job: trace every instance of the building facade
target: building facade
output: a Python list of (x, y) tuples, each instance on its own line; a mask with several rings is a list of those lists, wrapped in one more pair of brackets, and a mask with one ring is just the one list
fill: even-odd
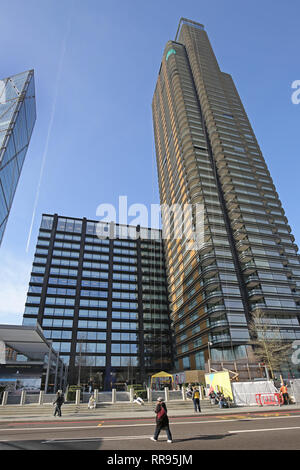
[(198, 250), (189, 250), (186, 241), (170, 237), (165, 244), (172, 318), (176, 344), (176, 363), (179, 370), (204, 368), (206, 361), (256, 361), (249, 343), (249, 323), (255, 311), (261, 308), (270, 324), (279, 326), (281, 338), (290, 341), (300, 339), (300, 270), (298, 250), (279, 197), (250, 123), (231, 76), (221, 71), (204, 28), (201, 24), (181, 18), (174, 41), (169, 41), (165, 48), (152, 103), (155, 142), (161, 204), (189, 204), (194, 208), (198, 203), (204, 207), (204, 242)]
[(22, 73), (0, 80), (0, 246), (2, 241), (5, 229), (22, 168), (29, 144), (36, 118), (34, 72), (32, 70)]
[(43, 215), (35, 253), (23, 320), (23, 325), (33, 325), (37, 322), (42, 327), (45, 337), (53, 342), (53, 348), (58, 351), (69, 368), (69, 384), (86, 383), (91, 379), (96, 386), (106, 390), (111, 388), (112, 383), (144, 383), (152, 373), (172, 368), (172, 357), (167, 288), (163, 248), (160, 231), (144, 228), (111, 224), (86, 220), (63, 217), (56, 215)]

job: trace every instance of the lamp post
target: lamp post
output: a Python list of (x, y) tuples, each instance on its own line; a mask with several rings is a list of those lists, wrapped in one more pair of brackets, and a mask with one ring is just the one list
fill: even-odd
[(209, 372), (211, 372), (211, 355), (210, 346), (214, 345), (213, 344), (212, 342), (208, 341), (208, 349), (209, 361), (208, 359), (209, 367)]

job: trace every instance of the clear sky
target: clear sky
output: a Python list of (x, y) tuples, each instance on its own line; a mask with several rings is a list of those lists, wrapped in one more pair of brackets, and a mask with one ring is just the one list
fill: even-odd
[[(222, 70), (232, 75), (269, 168), (296, 239), (300, 243), (299, 201), (300, 197), (299, 170), (299, 138), (300, 106), (292, 103), (292, 81), (300, 80), (299, 59), (299, 33), (300, 1), (254, 0), (249, 1), (231, 0), (109, 0), (12, 0), (2, 3), (0, 21), (0, 79), (32, 68), (35, 69), (37, 120), (0, 250), (0, 323), (21, 324), (36, 239), (42, 213), (57, 213), (63, 215), (96, 219), (96, 207), (103, 202), (117, 206), (119, 195), (127, 195), (129, 204), (142, 203), (149, 207), (151, 203), (159, 203), (154, 147), (151, 107), (152, 97), (163, 51), (167, 40), (174, 39), (180, 17), (186, 17), (204, 24)], [(36, 208), (35, 203), (42, 165), (43, 170)], [(35, 214), (28, 250), (27, 245), (33, 213)]]

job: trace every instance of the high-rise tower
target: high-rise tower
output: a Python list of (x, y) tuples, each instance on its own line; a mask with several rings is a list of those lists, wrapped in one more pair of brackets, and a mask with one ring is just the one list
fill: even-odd
[(256, 309), (262, 309), (271, 325), (279, 325), (281, 338), (291, 340), (300, 339), (300, 270), (298, 249), (268, 169), (231, 76), (221, 72), (203, 25), (181, 18), (174, 42), (169, 40), (165, 48), (153, 99), (153, 118), (161, 204), (203, 204), (205, 215), (205, 242), (199, 250), (189, 251), (182, 240), (171, 237), (165, 241), (172, 314), (176, 345), (178, 369), (202, 369), (210, 356), (213, 361), (255, 360), (249, 342), (249, 322)]
[(31, 70), (0, 80), (0, 245), (1, 243), (13, 200), (26, 154), (36, 118), (34, 72)]

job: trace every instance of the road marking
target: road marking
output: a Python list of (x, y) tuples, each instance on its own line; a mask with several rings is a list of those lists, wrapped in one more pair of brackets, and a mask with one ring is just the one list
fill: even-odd
[[(100, 436), (87, 438), (86, 439), (80, 438), (59, 438), (43, 441), (40, 443), (45, 444), (50, 443), (54, 443), (59, 441), (60, 443), (65, 442), (75, 441), (78, 442), (78, 441), (85, 442), (103, 440), (115, 440), (119, 441), (124, 440), (134, 440), (145, 439), (149, 439), (153, 436), (147, 435), (141, 435), (137, 436), (126, 436), (98, 437)], [(163, 442), (162, 439), (161, 442)]]
[[(0, 428), (0, 432), (6, 432), (10, 431), (15, 432), (31, 431), (32, 432), (37, 431), (70, 430), (70, 431), (78, 429), (82, 430), (87, 429), (94, 429), (99, 427), (99, 424), (95, 425), (89, 426), (67, 426), (45, 427), (16, 428)], [(181, 425), (200, 424), (204, 425), (209, 424), (220, 423), (220, 420), (212, 420), (190, 421), (172, 421), (172, 418), (170, 418), (170, 423), (172, 426), (177, 425)], [(149, 423), (128, 424), (116, 425), (107, 425), (103, 424), (100, 429), (117, 428), (140, 427), (151, 426), (155, 426), (155, 422)], [(273, 419), (285, 419), (300, 418), (300, 414), (296, 416), (279, 416), (263, 417), (251, 418), (252, 421), (264, 420)], [(236, 422), (238, 419), (230, 419), (229, 416), (226, 422)], [(247, 415), (244, 419), (238, 418), (239, 421), (246, 421), (250, 419)]]
[(292, 430), (296, 429), (300, 429), (300, 427), (287, 427), (283, 428), (268, 428), (264, 429), (246, 430), (229, 431), (227, 432), (232, 434), (235, 433), (241, 433), (258, 432), (275, 431)]

